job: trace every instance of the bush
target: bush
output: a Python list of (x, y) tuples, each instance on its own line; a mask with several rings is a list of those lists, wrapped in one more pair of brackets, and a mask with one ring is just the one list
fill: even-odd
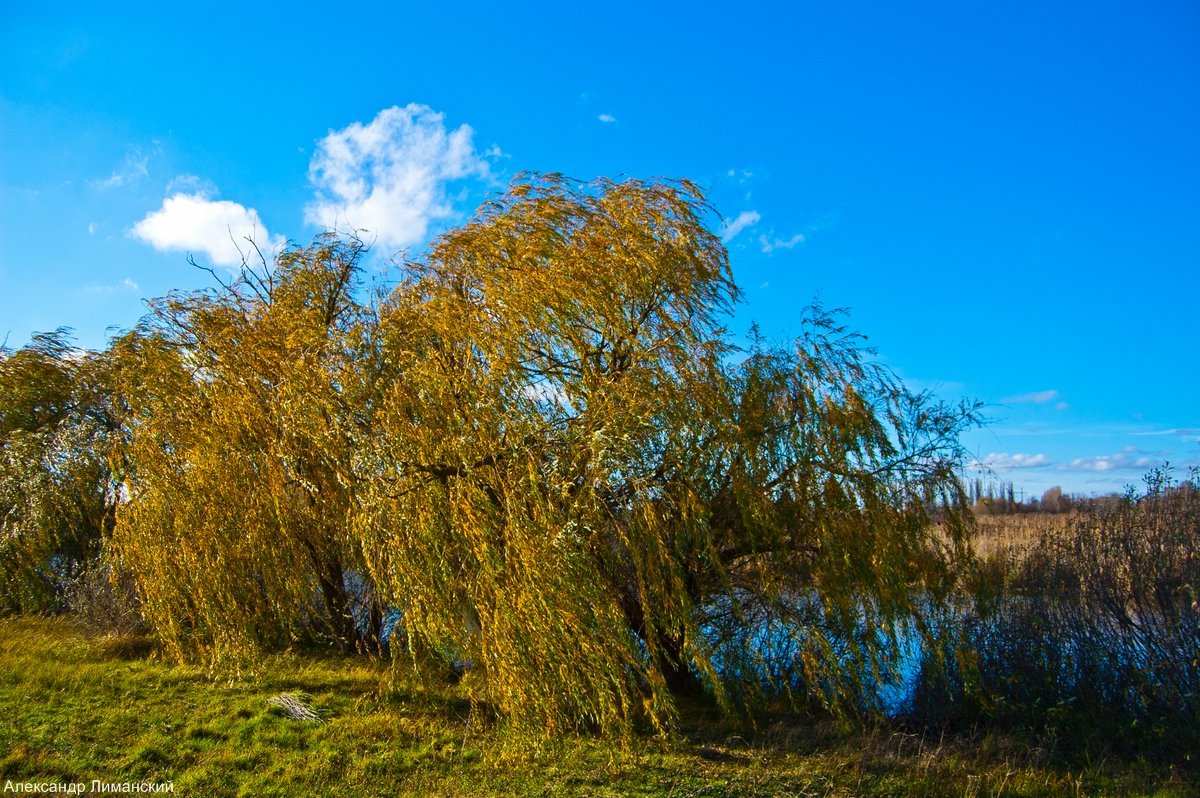
[(146, 633), (146, 627), (142, 617), (133, 579), (129, 573), (113, 566), (104, 556), (92, 561), (82, 572), (68, 582), (65, 592), (65, 601), (68, 609), (83, 626), (90, 631), (102, 634), (133, 635)]
[(1119, 502), (1092, 503), (1043, 538), (1004, 575), (993, 572), (978, 580), (965, 610), (945, 639), (941, 659), (929, 656), (913, 709), (926, 720), (998, 720), (1052, 734), (1068, 728), (1074, 745), (1111, 750), (1124, 747), (1181, 759), (1200, 744), (1200, 558), (1200, 496), (1193, 481), (1173, 485), (1166, 468), (1147, 475), (1147, 490), (1141, 497), (1130, 493)]

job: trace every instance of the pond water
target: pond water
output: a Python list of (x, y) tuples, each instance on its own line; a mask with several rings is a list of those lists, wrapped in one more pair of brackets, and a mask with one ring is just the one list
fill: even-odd
[[(1143, 618), (1125, 624), (1092, 618), (1085, 623), (1058, 625), (1051, 633), (1030, 622), (1032, 605), (1018, 598), (992, 610), (987, 619), (981, 621), (970, 608), (960, 607), (952, 611), (926, 606), (926, 622), (937, 616), (946, 631), (945, 644), (967, 645), (987, 664), (992, 679), (1009, 677), (1011, 667), (1037, 674), (1070, 690), (1074, 679), (1117, 684), (1130, 674), (1144, 685), (1162, 677), (1163, 663), (1191, 661), (1200, 657), (1200, 641), (1193, 640), (1191, 650), (1183, 639), (1169, 639), (1165, 648), (1158, 643), (1169, 636)], [(738, 625), (709, 624), (704, 629), (716, 669), (729, 681), (755, 684), (768, 691), (783, 688), (806, 689), (800, 664), (806, 629), (834, 629), (834, 624), (826, 622), (816, 596), (808, 596), (789, 608), (795, 618), (805, 617), (806, 624), (785, 624), (776, 618), (745, 619)], [(898, 627), (890, 657), (883, 657), (876, 675), (865, 669), (855, 674), (850, 642), (843, 640), (840, 655), (836, 646), (826, 649), (826, 670), (833, 672), (842, 667), (841, 679), (861, 684), (865, 709), (875, 709), (896, 718), (912, 711), (927, 653), (922, 636), (911, 623)], [(404, 640), (401, 612), (393, 608), (384, 614), (382, 628), (384, 639)], [(1157, 636), (1151, 646), (1138, 629), (1144, 627)], [(713, 607), (708, 616), (731, 615)], [(888, 642), (882, 634), (878, 641), (886, 651)]]

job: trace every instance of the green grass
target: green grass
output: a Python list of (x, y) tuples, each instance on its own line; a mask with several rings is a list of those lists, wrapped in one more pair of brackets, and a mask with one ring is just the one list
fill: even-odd
[[(422, 690), (399, 667), (391, 679), (385, 662), (310, 655), (267, 656), (251, 673), (213, 678), (202, 670), (167, 665), (137, 638), (90, 638), (63, 620), (11, 619), (0, 621), (0, 780), (19, 782), (174, 782), (174, 794), (189, 796), (351, 796), (439, 795), (752, 796), (1190, 795), (1200, 791), (1200, 784), (1168, 768), (1135, 762), (1057, 766), (1045, 751), (996, 736), (929, 738), (888, 729), (851, 733), (823, 720), (764, 719), (753, 732), (731, 727), (699, 707), (687, 713), (678, 739), (640, 738), (621, 748), (601, 740), (573, 737), (554, 741), (539, 752), (515, 752), (500, 728), (484, 722), (456, 689)], [(267, 700), (283, 692), (299, 694), (325, 721), (318, 724), (293, 720)]]

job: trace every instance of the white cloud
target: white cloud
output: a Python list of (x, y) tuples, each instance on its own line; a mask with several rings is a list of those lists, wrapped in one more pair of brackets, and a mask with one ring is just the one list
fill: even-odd
[(1025, 454), (991, 453), (981, 460), (974, 461), (968, 466), (974, 470), (1007, 470), (1043, 467), (1051, 464), (1050, 459), (1044, 454)]
[(606, 113), (600, 113), (597, 118), (601, 123), (609, 124), (616, 123), (617, 119), (613, 115)]
[(1061, 395), (1059, 391), (1051, 389), (1023, 394), (1009, 397), (1001, 401), (1008, 403), (1028, 403), (1043, 404), (1058, 399)]
[(769, 238), (765, 235), (760, 235), (759, 242), (763, 253), (770, 253), (775, 250), (780, 249), (792, 249), (806, 240), (805, 234), (798, 233), (787, 239)]
[(571, 402), (562, 386), (546, 381), (523, 385), (521, 392), (529, 399), (540, 404), (556, 406), (565, 409), (571, 409)]
[(1104, 472), (1119, 470), (1145, 469), (1158, 465), (1161, 461), (1138, 451), (1132, 447), (1127, 447), (1122, 452), (1111, 455), (1104, 455), (1087, 458), (1076, 458), (1069, 463), (1065, 463), (1058, 466), (1058, 470), (1071, 471)]
[(752, 210), (741, 212), (733, 221), (724, 223), (721, 239), (723, 243), (729, 243), (741, 232), (747, 228), (759, 222), (761, 218), (760, 214)]
[(150, 213), (132, 228), (131, 234), (161, 251), (182, 251), (203, 253), (214, 265), (236, 268), (246, 260), (255, 260), (257, 256), (250, 242), (254, 242), (267, 258), (284, 243), (282, 237), (271, 235), (263, 224), (256, 210), (228, 200), (212, 200), (202, 193), (189, 194), (177, 193), (164, 200), (162, 208)]
[[(368, 125), (356, 122), (341, 130), (331, 132), (319, 142), (309, 167), (309, 178), (317, 190), (317, 197), (306, 207), (305, 221), (326, 228), (348, 227), (366, 231), (385, 249), (396, 249), (420, 243), (426, 238), (431, 222), (455, 215), (447, 189), (448, 182), (470, 177), (487, 178), (490, 174), (488, 162), (475, 151), (472, 141), (473, 130), (465, 124), (450, 132), (445, 128), (443, 115), (422, 104), (384, 109)], [(500, 152), (495, 147), (488, 154)]]

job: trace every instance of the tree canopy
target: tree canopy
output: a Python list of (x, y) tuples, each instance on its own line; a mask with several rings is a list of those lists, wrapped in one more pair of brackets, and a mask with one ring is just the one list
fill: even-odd
[(368, 352), (359, 358), (363, 324), (371, 312), (351, 299), (362, 245), (326, 236), (307, 248), (283, 254), (272, 270), (245, 268), (237, 281), (216, 291), (171, 295), (152, 303), (152, 313), (139, 328), (116, 342), (112, 351), (125, 438), (120, 454), (128, 497), (120, 509), (112, 542), (116, 558), (135, 574), (147, 620), (177, 657), (194, 650), (214, 661), (323, 634), (345, 649), (367, 641), (356, 625), (349, 580), (362, 571), (361, 547), (349, 536), (353, 487), (346, 425), (353, 423), (363, 404), (351, 393), (371, 360)]
[(29, 344), (14, 352), (0, 346), (0, 612), (41, 612), (57, 608), (66, 585), (99, 550), (113, 522), (115, 499), (106, 454), (115, 425), (108, 409), (107, 379), (103, 359), (74, 348), (68, 329), (35, 335)]
[(840, 315), (813, 307), (793, 344), (773, 347), (756, 335), (741, 348), (724, 327), (739, 297), (724, 246), (705, 223), (711, 211), (698, 187), (686, 181), (574, 181), (555, 175), (523, 175), (465, 224), (438, 237), (424, 256), (398, 264), (388, 291), (364, 288), (361, 241), (330, 233), (210, 291), (169, 295), (106, 353), (121, 434), (112, 454), (122, 486), (109, 552), (135, 579), (145, 618), (175, 655), (219, 661), (302, 640), (324, 640), (346, 648), (386, 645), (434, 675), (451, 665), (461, 671), (473, 698), (520, 726), (543, 733), (582, 726), (618, 732), (640, 722), (669, 727), (680, 694), (706, 692), (728, 708), (780, 693), (845, 709), (871, 708), (873, 681), (886, 679), (904, 626), (921, 627), (921, 602), (949, 586), (968, 520), (957, 473), (960, 430), (976, 421), (973, 407), (948, 407), (905, 389), (841, 324)]

